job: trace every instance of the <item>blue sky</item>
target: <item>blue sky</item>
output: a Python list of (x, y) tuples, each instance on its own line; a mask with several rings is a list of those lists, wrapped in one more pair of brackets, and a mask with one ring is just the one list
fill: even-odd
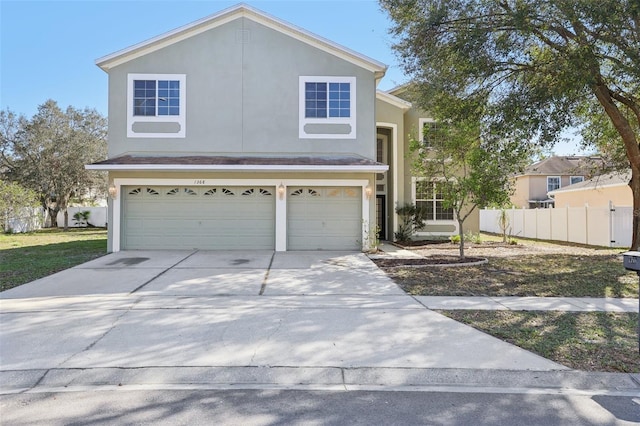
[[(61, 106), (92, 107), (107, 115), (107, 75), (94, 64), (96, 59), (235, 5), (238, 1), (11, 1), (1, 0), (1, 107), (30, 116), (34, 114), (38, 105), (50, 98), (56, 100)], [(396, 63), (388, 33), (389, 22), (376, 1), (366, 0), (330, 1), (273, 1), (250, 1), (246, 3), (263, 11), (389, 65), (389, 70), (379, 88), (386, 90), (404, 82), (405, 78)]]
[[(80, 0), (72, 1), (16, 1), (0, 0), (0, 107), (32, 117), (38, 106), (48, 99), (55, 99), (62, 108), (71, 105), (78, 108), (91, 107), (107, 115), (107, 75), (94, 64), (96, 59), (235, 5), (238, 1), (113, 0), (107, 1)], [(259, 0), (244, 2), (265, 12), (386, 64), (390, 67), (378, 88), (388, 90), (406, 81), (391, 48), (392, 39), (388, 32), (390, 23), (385, 13), (381, 11), (377, 1), (367, 0), (320, 1), (312, 0)], [(555, 150), (558, 154), (572, 154), (576, 149), (559, 145)]]

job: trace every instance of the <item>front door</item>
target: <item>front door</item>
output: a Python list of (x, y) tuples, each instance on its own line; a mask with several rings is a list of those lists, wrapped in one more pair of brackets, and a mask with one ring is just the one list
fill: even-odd
[(376, 210), (378, 230), (378, 239), (382, 240), (386, 239), (386, 204), (385, 195), (376, 195)]

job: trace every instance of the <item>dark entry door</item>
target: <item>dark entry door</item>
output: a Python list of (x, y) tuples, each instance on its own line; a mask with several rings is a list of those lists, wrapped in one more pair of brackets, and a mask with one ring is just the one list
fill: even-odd
[(378, 236), (379, 240), (386, 240), (386, 204), (385, 195), (376, 195), (376, 210), (377, 224), (379, 229)]

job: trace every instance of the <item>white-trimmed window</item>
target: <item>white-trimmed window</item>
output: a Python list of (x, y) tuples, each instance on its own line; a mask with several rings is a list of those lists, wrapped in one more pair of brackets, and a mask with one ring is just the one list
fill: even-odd
[(439, 181), (431, 181), (423, 179), (413, 179), (413, 187), (414, 199), (416, 207), (424, 212), (427, 221), (454, 221), (454, 215), (453, 209), (449, 208), (445, 208), (443, 192), (445, 188), (445, 182)]
[(351, 139), (356, 137), (356, 77), (305, 76), (300, 76), (299, 81), (299, 138)]
[(127, 136), (134, 138), (138, 137), (171, 138), (184, 138), (186, 134), (185, 124), (186, 110), (186, 74), (129, 74), (127, 88)]
[(585, 181), (584, 180), (584, 176), (571, 176), (570, 179), (570, 185), (571, 185)]
[(426, 129), (433, 130), (437, 130), (440, 124), (434, 120), (430, 118), (419, 118), (418, 140), (422, 142), (423, 146), (427, 148), (430, 148), (436, 145), (440, 140), (439, 135), (425, 131)]
[(559, 176), (547, 176), (547, 192), (550, 192), (560, 188), (561, 186), (561, 177)]

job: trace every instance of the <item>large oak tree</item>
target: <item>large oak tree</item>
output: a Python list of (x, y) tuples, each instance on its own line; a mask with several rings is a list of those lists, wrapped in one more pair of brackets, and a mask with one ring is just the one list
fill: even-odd
[(483, 138), (487, 140), (504, 138), (548, 147), (560, 139), (562, 131), (573, 126), (586, 125), (592, 134), (602, 118), (615, 132), (615, 141), (624, 153), (632, 176), (629, 184), (633, 193), (634, 215), (632, 249), (637, 249), (640, 243), (640, 149), (639, 145), (640, 111), (640, 1), (633, 0), (380, 0), (381, 5), (389, 14), (393, 22), (392, 33), (396, 38), (395, 48), (407, 73), (411, 76), (418, 97), (413, 101), (426, 110), (436, 110), (447, 103), (446, 113), (451, 119), (477, 117), (483, 123)]
[(49, 100), (38, 107), (37, 113), (30, 119), (20, 116), (8, 110), (0, 112), (0, 171), (6, 180), (17, 182), (37, 193), (43, 206), (49, 213), (52, 228), (57, 226), (57, 213), (62, 210), (65, 214), (65, 230), (68, 226), (67, 207), (71, 198), (91, 189), (104, 191), (106, 186), (105, 177), (99, 173), (85, 170), (85, 165), (106, 158), (106, 137), (107, 121), (103, 116), (93, 109), (80, 110), (72, 107), (62, 110), (55, 101)]

